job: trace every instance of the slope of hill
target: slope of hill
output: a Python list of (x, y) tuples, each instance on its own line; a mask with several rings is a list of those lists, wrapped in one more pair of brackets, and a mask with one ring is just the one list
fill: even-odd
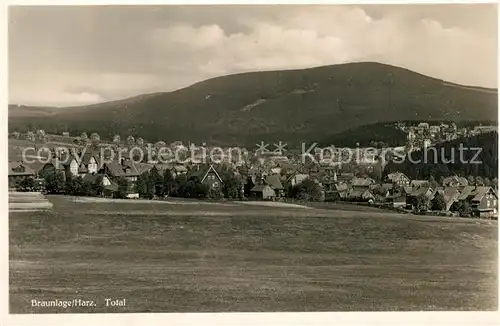
[(437, 180), (441, 177), (446, 177), (452, 175), (457, 175), (466, 177), (471, 176), (475, 176), (486, 177), (490, 179), (498, 178), (498, 134), (494, 132), (474, 136), (469, 138), (463, 138), (438, 144), (425, 150), (416, 151), (411, 153), (411, 158), (407, 156), (391, 162), (386, 166), (385, 171), (386, 174), (393, 172), (399, 171), (404, 173), (412, 179), (428, 179), (432, 176)]
[(291, 142), (320, 140), (337, 133), (364, 125), (387, 121), (408, 120), (497, 120), (497, 90), (476, 89), (472, 87), (450, 87), (451, 83), (425, 76), (402, 68), (376, 63), (365, 62), (329, 66), (300, 70), (274, 71), (247, 73), (213, 78), (173, 92), (149, 94), (123, 100), (93, 105), (52, 110), (49, 120), (43, 116), (20, 116), (9, 110), (9, 128), (20, 130), (30, 127), (42, 127), (48, 132), (58, 133), (69, 129), (73, 132), (97, 132), (108, 138), (114, 133), (139, 135), (149, 141), (164, 140), (169, 141), (178, 140), (230, 144), (253, 144), (257, 141), (274, 141), (281, 140)]

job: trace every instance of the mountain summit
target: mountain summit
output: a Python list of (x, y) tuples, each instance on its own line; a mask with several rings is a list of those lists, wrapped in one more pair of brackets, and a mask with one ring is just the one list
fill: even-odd
[(143, 95), (123, 100), (78, 107), (50, 109), (9, 107), (9, 128), (21, 130), (27, 126), (44, 128), (47, 132), (60, 132), (68, 130), (72, 132), (98, 132), (103, 136), (135, 134), (151, 141), (163, 140), (168, 141), (178, 140), (230, 144), (252, 144), (259, 140), (311, 141), (355, 127), (379, 122), (403, 120), (447, 120), (452, 121), (497, 119), (497, 90), (459, 85), (426, 76), (403, 68), (378, 63), (362, 62), (327, 66), (297, 70), (252, 72), (213, 78), (176, 91)]

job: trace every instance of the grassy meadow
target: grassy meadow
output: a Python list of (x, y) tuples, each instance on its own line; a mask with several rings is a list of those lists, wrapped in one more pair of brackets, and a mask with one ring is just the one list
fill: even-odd
[[(54, 205), (50, 212), (11, 212), (9, 217), (10, 251), (10, 313), (91, 312), (215, 312), (399, 310), (497, 310), (497, 222), (472, 219), (458, 219), (402, 215), (373, 211), (343, 211), (320, 208), (270, 207), (232, 203), (210, 203), (179, 201), (160, 203), (136, 202), (102, 202), (62, 196), (47, 196)], [(78, 299), (96, 301), (96, 307), (56, 308), (31, 307), (31, 300), (69, 300)], [(126, 299), (126, 307), (106, 307), (104, 298)]]

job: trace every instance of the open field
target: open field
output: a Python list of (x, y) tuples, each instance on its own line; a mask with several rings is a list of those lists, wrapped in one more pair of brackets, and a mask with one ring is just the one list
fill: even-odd
[(48, 210), (54, 207), (52, 203), (46, 199), (44, 195), (38, 192), (9, 192), (9, 212), (31, 211)]
[[(61, 196), (47, 196), (54, 206), (50, 212), (10, 213), (10, 313), (89, 312), (207, 312), (230, 311), (310, 311), (387, 310), (497, 310), (497, 222), (471, 219), (452, 219), (360, 211), (341, 211), (315, 208), (273, 207), (234, 204), (220, 205), (208, 203), (170, 205), (162, 203), (85, 202), (81, 199)], [(96, 307), (56, 308), (31, 307), (31, 300), (70, 300), (79, 299), (96, 301)], [(126, 307), (106, 307), (105, 298), (126, 299)]]

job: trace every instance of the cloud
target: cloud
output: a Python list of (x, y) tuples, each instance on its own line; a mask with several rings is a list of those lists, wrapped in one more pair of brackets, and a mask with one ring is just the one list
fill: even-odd
[[(118, 8), (66, 8), (64, 14), (57, 10), (30, 11), (29, 7), (10, 12), (9, 48), (10, 98), (17, 103), (59, 103), (63, 105), (117, 99), (142, 93), (173, 90), (210, 77), (247, 71), (302, 68), (356, 61), (378, 61), (401, 66), (435, 77), (463, 84), (496, 87), (497, 56), (496, 15), (485, 15), (495, 8), (485, 11), (484, 6), (455, 7), (450, 5), (430, 10), (428, 6), (418, 6), (409, 11), (407, 6), (359, 6), (219, 7), (165, 7), (125, 9)], [(81, 89), (86, 91), (75, 94), (68, 93), (67, 89)]]

